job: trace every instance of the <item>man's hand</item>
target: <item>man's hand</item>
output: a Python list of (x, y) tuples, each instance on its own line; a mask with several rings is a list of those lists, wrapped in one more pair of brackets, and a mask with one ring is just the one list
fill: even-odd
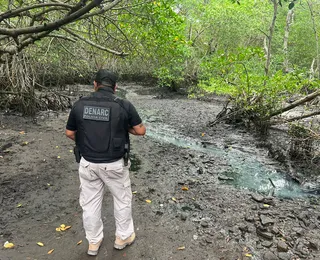
[(142, 123), (136, 126), (131, 127), (133, 128), (129, 128), (129, 133), (130, 133), (134, 135), (141, 135), (141, 136), (145, 135), (146, 132), (146, 128)]
[(76, 131), (73, 131), (66, 129), (65, 133), (67, 137), (75, 141)]

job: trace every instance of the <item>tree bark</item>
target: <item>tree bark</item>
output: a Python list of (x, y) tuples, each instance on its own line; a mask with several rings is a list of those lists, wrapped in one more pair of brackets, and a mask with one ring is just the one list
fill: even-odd
[(29, 27), (14, 29), (0, 28), (0, 34), (7, 35), (14, 37), (25, 34), (40, 33), (42, 32), (55, 30), (62, 26), (72, 22), (87, 13), (94, 8), (99, 5), (102, 1), (103, 0), (94, 0), (89, 3), (89, 4), (85, 6), (73, 13), (59, 20), (46, 24), (38, 26)]
[(307, 2), (309, 9), (313, 26), (314, 36), (315, 34), (316, 46), (316, 54), (317, 68), (316, 70), (318, 74), (318, 78), (320, 79), (320, 58), (319, 41), (319, 37), (316, 24), (314, 11), (313, 8), (313, 3), (309, 0), (307, 0)]
[[(267, 36), (266, 43), (265, 52), (266, 50), (266, 59), (265, 70), (265, 74), (268, 78), (269, 77), (269, 73), (271, 60), (271, 46), (274, 32), (276, 19), (277, 19), (278, 6), (279, 4), (278, 0), (272, 0), (274, 12), (273, 10), (273, 18), (271, 24), (269, 28), (269, 35)], [(263, 84), (266, 84), (266, 80), (265, 83)]]
[(300, 105), (310, 101), (317, 97), (318, 96), (320, 96), (320, 89), (306, 96), (301, 99), (296, 101), (289, 105), (285, 107), (275, 111), (269, 115), (269, 118), (279, 115), (296, 107)]
[(289, 9), (288, 13), (287, 14), (286, 23), (284, 39), (284, 44), (283, 49), (285, 58), (284, 59), (283, 68), (285, 73), (288, 73), (289, 71), (289, 66), (288, 49), (288, 44), (290, 29), (290, 27), (292, 23), (293, 19), (294, 9)]
[(281, 123), (285, 123), (292, 122), (303, 119), (318, 115), (320, 115), (320, 111), (317, 111), (307, 114), (295, 117), (290, 118), (285, 120), (279, 120), (271, 121), (270, 124), (273, 125)]

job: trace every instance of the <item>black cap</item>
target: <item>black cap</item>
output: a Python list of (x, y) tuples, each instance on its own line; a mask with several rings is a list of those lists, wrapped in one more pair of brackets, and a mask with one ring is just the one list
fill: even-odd
[(104, 69), (100, 69), (97, 73), (94, 80), (99, 83), (103, 85), (107, 85), (115, 86), (117, 81), (117, 76), (114, 72)]

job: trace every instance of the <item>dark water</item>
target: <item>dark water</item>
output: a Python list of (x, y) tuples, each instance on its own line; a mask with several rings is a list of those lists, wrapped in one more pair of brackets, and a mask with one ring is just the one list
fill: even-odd
[(168, 128), (164, 128), (156, 127), (149, 123), (148, 126), (147, 136), (164, 143), (169, 143), (181, 147), (213, 155), (227, 162), (230, 166), (230, 170), (224, 173), (225, 176), (230, 177), (230, 180), (223, 181), (238, 188), (240, 188), (255, 191), (265, 194), (272, 194), (276, 196), (286, 198), (303, 197), (311, 194), (301, 188), (299, 184), (290, 178), (283, 172), (280, 171), (273, 166), (269, 165), (263, 163), (264, 158), (258, 157), (256, 154), (245, 152), (235, 148), (224, 149), (213, 145), (207, 144), (203, 145), (200, 141), (193, 140), (187, 137), (178, 134)]

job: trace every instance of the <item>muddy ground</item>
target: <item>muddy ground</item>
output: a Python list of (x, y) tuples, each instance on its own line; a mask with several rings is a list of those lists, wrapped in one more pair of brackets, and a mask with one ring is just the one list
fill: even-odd
[[(62, 113), (42, 112), (35, 118), (26, 118), (15, 115), (1, 114), (0, 145), (1, 149), (0, 160), (0, 260), (34, 260), (53, 259), (62, 260), (103, 259), (154, 260), (181, 259), (196, 260), (277, 259), (320, 259), (320, 235), (319, 230), (320, 220), (319, 199), (310, 197), (285, 199), (258, 194), (250, 190), (236, 189), (220, 176), (230, 167), (230, 163), (213, 154), (209, 154), (186, 147), (181, 147), (164, 142), (152, 135), (144, 137), (132, 137), (133, 166), (131, 171), (132, 187), (134, 194), (133, 211), (137, 240), (133, 245), (121, 251), (113, 250), (113, 245), (115, 228), (110, 194), (106, 191), (103, 211), (104, 231), (105, 239), (97, 257), (86, 256), (87, 243), (82, 226), (81, 209), (78, 203), (79, 183), (76, 164), (72, 152), (73, 143), (65, 137), (64, 132), (68, 111)], [(180, 95), (159, 94), (152, 89), (136, 85), (122, 84), (121, 87), (127, 91), (127, 97), (143, 115), (148, 129), (169, 129), (177, 134), (204, 144), (209, 143), (221, 149), (229, 149), (230, 145), (247, 153), (263, 162), (273, 165), (278, 165), (268, 157), (268, 152), (263, 148), (258, 148), (257, 141), (249, 132), (222, 124), (209, 128), (205, 125), (220, 112), (222, 105), (221, 99), (208, 102), (190, 100)], [(55, 231), (61, 224), (70, 225), (70, 229), (63, 232)], [(7, 241), (14, 243), (14, 249), (4, 249), (3, 244)], [(38, 246), (37, 242), (45, 243), (43, 247)], [(53, 253), (47, 254), (50, 249), (54, 249)]]

